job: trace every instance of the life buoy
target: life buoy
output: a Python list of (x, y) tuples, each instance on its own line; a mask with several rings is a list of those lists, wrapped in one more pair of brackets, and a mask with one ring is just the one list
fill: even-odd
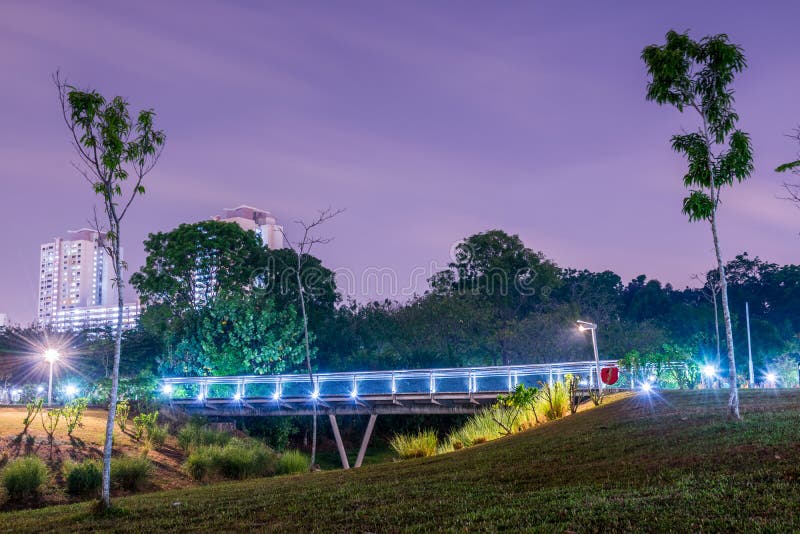
[(613, 385), (618, 381), (619, 377), (619, 369), (616, 367), (605, 367), (601, 369), (601, 379), (605, 385)]

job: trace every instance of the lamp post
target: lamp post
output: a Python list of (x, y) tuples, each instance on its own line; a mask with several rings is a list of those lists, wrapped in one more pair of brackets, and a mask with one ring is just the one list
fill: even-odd
[(603, 386), (599, 364), (599, 355), (597, 345), (597, 338), (596, 336), (597, 324), (579, 320), (577, 322), (579, 330), (582, 332), (589, 330), (591, 333), (593, 349), (596, 366), (596, 373), (598, 392), (602, 392)]
[(58, 351), (52, 348), (46, 350), (43, 356), (45, 360), (49, 363), (49, 374), (48, 397), (48, 406), (52, 406), (52, 389), (53, 369), (54, 363), (58, 360), (60, 356)]

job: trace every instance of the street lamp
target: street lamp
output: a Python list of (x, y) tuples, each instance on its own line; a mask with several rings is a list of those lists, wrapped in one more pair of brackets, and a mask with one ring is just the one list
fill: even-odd
[(54, 363), (58, 360), (60, 356), (58, 351), (54, 349), (50, 348), (45, 351), (43, 355), (44, 359), (49, 363), (49, 374), (48, 397), (48, 406), (52, 406), (52, 390), (53, 368)]
[(577, 322), (579, 330), (582, 332), (589, 330), (591, 332), (593, 349), (596, 366), (596, 371), (598, 388), (598, 392), (602, 392), (603, 386), (599, 364), (599, 357), (597, 345), (597, 338), (596, 336), (597, 324), (579, 320)]

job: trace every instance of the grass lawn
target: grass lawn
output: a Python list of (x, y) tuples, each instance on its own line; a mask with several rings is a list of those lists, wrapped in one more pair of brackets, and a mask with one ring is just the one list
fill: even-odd
[(0, 530), (9, 532), (164, 531), (315, 531), (392, 532), (532, 530), (552, 532), (633, 531), (797, 531), (800, 527), (800, 390), (745, 390), (741, 392), (743, 423), (725, 420), (726, 391), (715, 390), (663, 393), (661, 398), (621, 393), (604, 405), (518, 435), (441, 456), (364, 467), (358, 470), (329, 472), (213, 485), (116, 499), (117, 510), (108, 516), (94, 517), (87, 503), (0, 514)]

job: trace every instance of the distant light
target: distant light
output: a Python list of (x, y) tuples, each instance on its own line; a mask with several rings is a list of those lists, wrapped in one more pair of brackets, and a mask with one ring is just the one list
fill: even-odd
[(352, 398), (354, 399), (358, 397), (358, 391), (354, 389), (350, 393), (350, 398)]
[(59, 360), (60, 356), (59, 352), (55, 349), (50, 348), (46, 350), (43, 355), (45, 360), (50, 363), (52, 363), (58, 360)]
[(197, 401), (199, 402), (203, 402), (204, 400), (204, 396), (201, 392), (197, 397)]
[(641, 386), (642, 393), (643, 392), (648, 394), (652, 391), (652, 387), (651, 383), (647, 382), (643, 382)]
[(17, 395), (21, 393), (21, 390), (17, 389), (15, 389), (11, 391), (12, 396), (13, 395)]
[(241, 394), (238, 392), (234, 394), (233, 399), (235, 401), (240, 401), (241, 399)]
[(311, 394), (311, 399), (313, 400), (317, 400), (319, 397), (319, 392), (318, 390), (314, 390)]
[(579, 330), (580, 331), (582, 332), (587, 330), (587, 328), (583, 325), (582, 324), (578, 326)]
[(705, 377), (710, 378), (716, 377), (717, 371), (714, 365), (705, 365), (702, 369), (702, 373)]
[(171, 395), (173, 391), (173, 386), (170, 384), (166, 384), (162, 386), (162, 393), (166, 395)]
[(72, 397), (76, 395), (78, 392), (78, 388), (74, 385), (70, 384), (65, 387), (65, 392), (68, 397)]
[(277, 400), (280, 399), (281, 395), (279, 391), (275, 391), (272, 396), (273, 400)]
[(651, 382), (656, 382), (657, 378), (656, 375), (652, 374), (647, 379)]
[(777, 380), (777, 376), (774, 372), (770, 372), (766, 374), (766, 379), (768, 383), (774, 384)]
[(37, 388), (37, 393), (42, 393), (44, 391), (44, 387), (40, 385)]

